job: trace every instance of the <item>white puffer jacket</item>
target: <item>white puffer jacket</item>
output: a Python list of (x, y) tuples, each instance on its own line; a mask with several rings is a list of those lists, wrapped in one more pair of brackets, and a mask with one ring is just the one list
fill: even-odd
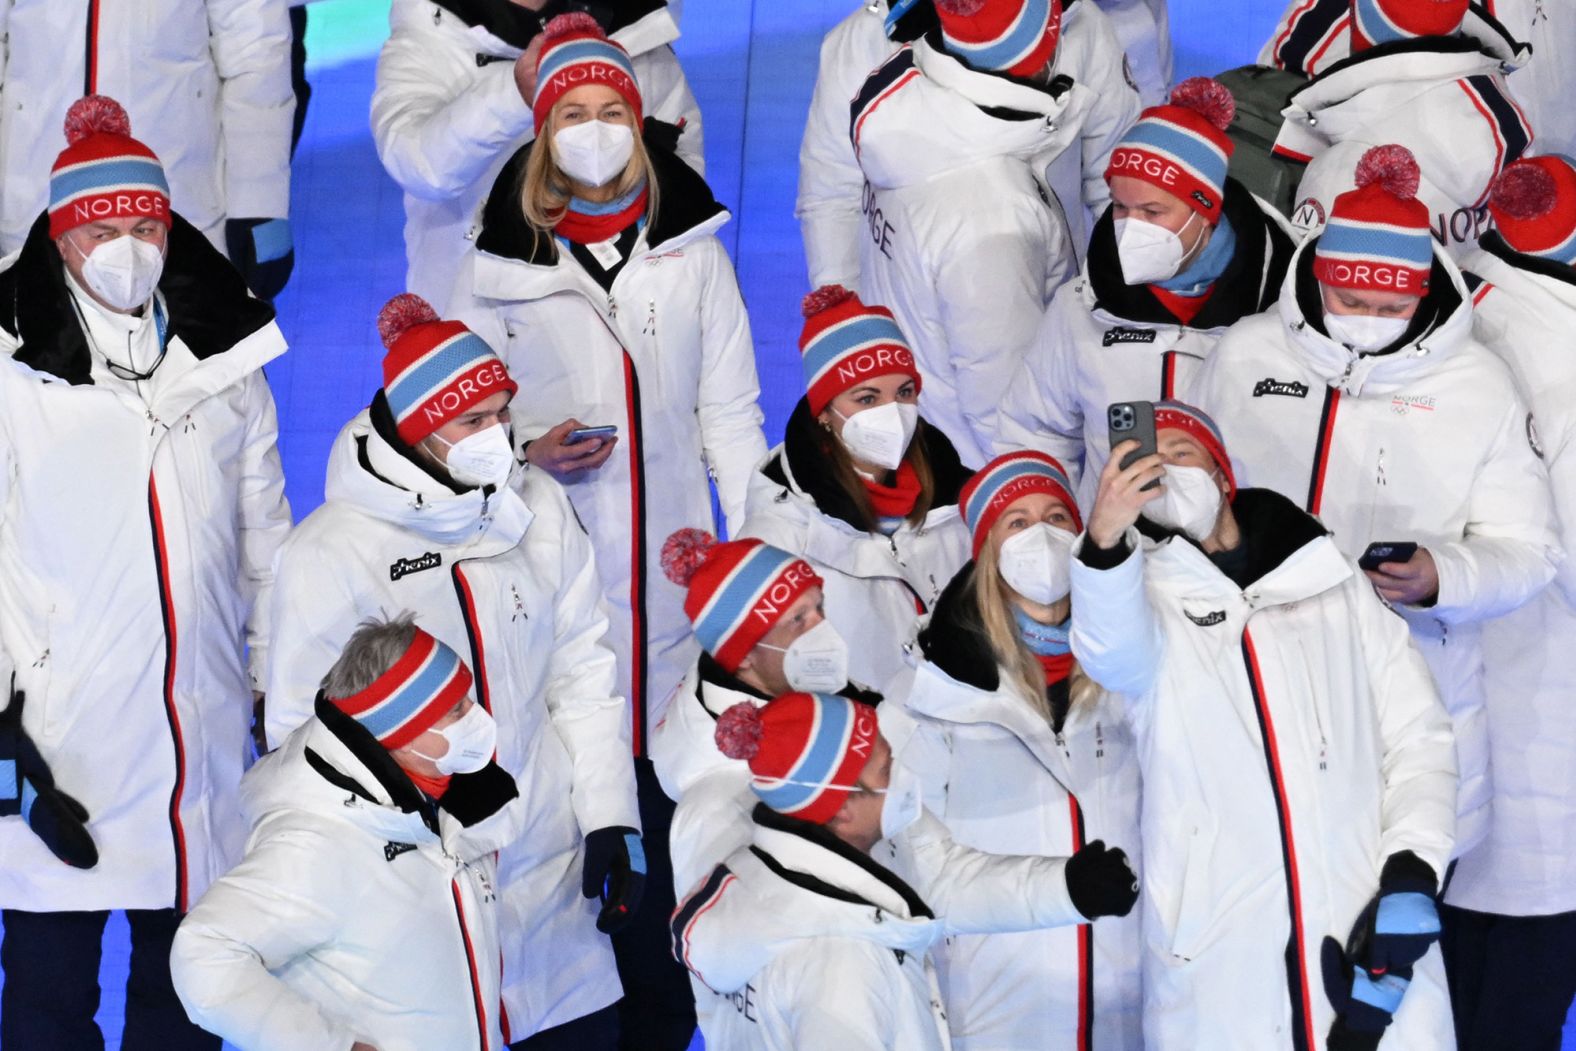
[(617, 424), (619, 445), (604, 466), (567, 480), (565, 489), (591, 536), (612, 626), (607, 640), (619, 659), (618, 689), (633, 704), (635, 753), (645, 755), (647, 730), (661, 718), (660, 703), (685, 676), (699, 652), (682, 606), (685, 591), (662, 576), (658, 555), (670, 534), (686, 526), (715, 532), (710, 493), (713, 478), (731, 536), (739, 532), (751, 473), (766, 455), (750, 325), (732, 266), (714, 232), (729, 218), (700, 178), (670, 155), (655, 153), (662, 202), (657, 222), (641, 233), (628, 260), (606, 293), (574, 258), (546, 239), (534, 253), (513, 192), (513, 175), (524, 151), (503, 172), (488, 206), (483, 234), (461, 272), (450, 311), (497, 350), (524, 392), (512, 408), (516, 441), (534, 439), (572, 415), (588, 425)]
[(1316, 240), (1301, 246), (1276, 310), (1245, 320), (1227, 332), (1198, 373), (1190, 399), (1211, 414), (1223, 432), (1239, 485), (1275, 489), (1324, 521), (1340, 550), (1355, 561), (1372, 541), (1412, 541), (1429, 550), (1439, 574), (1437, 603), (1397, 610), (1410, 626), (1454, 722), (1461, 780), (1457, 847), (1464, 852), (1487, 832), (1492, 781), (1484, 701), (1481, 622), (1518, 608), (1549, 582), (1560, 559), (1546, 472), (1529, 445), (1525, 409), (1506, 365), (1473, 338), (1471, 298), (1459, 270), (1437, 249), (1433, 286), (1422, 310), (1439, 311), (1432, 325), (1389, 354), (1359, 356), (1315, 329), (1300, 304), (1320, 302), (1309, 264)]
[[(1546, 915), (1576, 910), (1576, 764), (1576, 723), (1567, 717), (1576, 679), (1568, 656), (1576, 645), (1576, 565), (1567, 557), (1551, 585), (1519, 611), (1483, 624), (1486, 707), (1494, 770), (1493, 818), (1486, 841), (1458, 862), (1448, 900), (1464, 908), (1493, 914)], [(1561, 350), (1576, 325), (1576, 269), (1515, 253), (1496, 235), (1489, 235), (1466, 265), (1487, 283), (1476, 289), (1473, 334), (1506, 361), (1531, 412), (1526, 423), (1549, 473), (1562, 541), (1567, 552), (1576, 550), (1576, 367)]]
[(289, 526), (274, 404), (262, 367), (287, 349), (270, 307), (250, 298), (239, 276), (196, 229), (176, 216), (160, 296), (169, 320), (169, 370), (182, 358), (187, 370), (138, 399), (130, 384), (92, 384), (89, 347), (64, 282), (59, 253), (41, 217), (21, 254), (0, 265), (0, 614), (0, 683), (27, 694), (22, 723), (62, 788), (85, 806), (100, 859), (91, 870), (67, 868), (17, 816), (0, 819), (0, 907), (38, 911), (185, 908), (239, 857), (243, 837), (236, 796), (247, 751), (252, 687), (262, 688), (268, 636), (267, 607), (275, 552)]
[(1422, 171), (1418, 198), (1429, 208), (1435, 239), (1456, 256), (1472, 246), (1491, 223), (1485, 206), (1493, 181), (1503, 167), (1529, 151), (1534, 131), (1505, 76), (1527, 62), (1530, 52), (1492, 18), (1474, 16), (1460, 38), (1424, 38), (1384, 45), (1351, 57), (1324, 72), (1291, 96), (1274, 152), (1309, 164), (1299, 185), (1292, 222), (1307, 231), (1324, 224), (1338, 195), (1354, 187), (1357, 163), (1369, 147), (1399, 143), (1413, 152)]
[[(854, 150), (869, 187), (864, 201), (869, 235), (861, 241), (861, 288), (864, 301), (889, 306), (909, 342), (924, 379), (921, 413), (951, 439), (964, 463), (979, 467), (989, 460), (990, 421), (1054, 291), (1077, 269), (1075, 228), (1067, 213), (1078, 205), (1045, 180), (1054, 160), (1076, 144), (1094, 108), (1097, 86), (1074, 81), (1056, 95), (972, 70), (922, 39), (900, 49), (866, 80), (852, 104)], [(1025, 119), (1003, 119), (986, 108), (1017, 110)]]
[(174, 208), (224, 251), (224, 219), (288, 217), (291, 138), (295, 102), (290, 77), (291, 30), (282, 0), (141, 0), (132, 4), (79, 0), (5, 0), (0, 5), (0, 256), (20, 248), (35, 216), (47, 206), (50, 168), (65, 144), (62, 127), (69, 105), (87, 93), (110, 95), (127, 109), (134, 135), (152, 149), (165, 168)]
[(275, 629), (267, 719), (270, 742), (277, 743), (309, 717), (319, 684), (359, 622), (412, 610), (423, 628), (464, 656), (475, 674), (477, 698), (494, 713), (499, 728), (498, 759), (517, 779), (529, 812), (525, 834), (501, 856), (499, 881), (505, 1002), (514, 1039), (600, 1009), (622, 994), (608, 941), (594, 929), (597, 904), (580, 896), (583, 835), (604, 826), (639, 827), (626, 705), (615, 684), (615, 657), (602, 641), (608, 627), (591, 546), (560, 486), (536, 469), (519, 469), (503, 494), (472, 490), (457, 496), (402, 454), (363, 412), (340, 433), (330, 457), (325, 503), (299, 525), (281, 550), (274, 606)]
[(1187, 376), (1211, 350), (1230, 324), (1270, 307), (1277, 298), (1297, 237), (1284, 218), (1233, 180), (1227, 180), (1223, 213), (1233, 225), (1238, 250), (1201, 312), (1189, 324), (1181, 324), (1146, 287), (1129, 286), (1123, 281), (1109, 211), (1097, 223), (1081, 275), (1058, 290), (1013, 381), (1004, 394), (994, 428), (998, 453), (1032, 448), (1059, 459), (1075, 482), (1077, 499), (1086, 514), (1092, 507), (1096, 486), (1109, 454), (1107, 407), (1117, 401), (1169, 399), (1186, 386)]
[(193, 1022), (251, 1051), (343, 1051), (359, 1040), (385, 1051), (503, 1051), (499, 1006), (497, 854), (522, 832), (520, 799), (467, 827), (446, 812), (421, 806), (410, 783), (391, 789), (400, 775), (389, 758), (359, 751), (314, 717), (246, 774), (242, 805), (251, 830), (245, 859), (214, 884), (180, 924), (169, 961), (175, 987)]
[[(1273, 492), (1246, 490), (1233, 503), (1251, 553), (1264, 568), (1244, 591), (1219, 571), (1195, 545), (1174, 537), (1150, 549), (1129, 529), (1127, 557), (1113, 568), (1097, 570), (1081, 561), (1082, 537), (1072, 565), (1072, 647), (1085, 672), (1106, 688), (1126, 695), (1145, 788), (1142, 821), (1145, 1046), (1155, 1051), (1206, 1048), (1234, 1051), (1323, 1047), (1334, 1018), (1321, 975), (1321, 946), (1327, 936), (1343, 943), (1374, 894), (1387, 858), (1408, 850), (1441, 875), (1450, 856), (1455, 809), (1455, 766), (1449, 722), (1404, 624), (1384, 608), (1370, 585), (1310, 518)], [(1438, 1051), (1454, 1044), (1440, 952), (1435, 947), (1416, 965), (1409, 989), (1380, 1046), (1385, 1051)]]
[[(972, 568), (957, 575), (920, 640), (926, 657), (905, 685), (892, 688), (917, 723), (903, 760), (922, 775), (925, 803), (959, 843), (982, 851), (1066, 857), (1097, 839), (1124, 850), (1139, 871), (1139, 778), (1132, 734), (1119, 700), (1089, 682), (1081, 682), (1060, 732), (1034, 709), (967, 622), (973, 619)], [(1124, 917), (1103, 917), (1095, 923), (1033, 931), (951, 937), (936, 949), (936, 962), (955, 1051), (1006, 1051), (1028, 1047), (1074, 1051), (1135, 1051), (1142, 1047), (1139, 911)]]
[[(427, 0), (394, 0), (390, 13), (391, 32), (379, 56), (371, 115), (373, 135), (382, 164), (405, 192), (406, 289), (439, 304), (448, 296), (476, 230), (477, 213), (502, 166), (535, 132), (532, 112), (514, 83), (514, 61), (523, 52), (481, 25), (471, 26), (445, 5)], [(642, 17), (616, 27), (611, 37), (631, 53), (646, 115), (671, 123), (685, 122), (677, 152), (698, 172), (704, 170), (701, 113), (670, 45), (679, 32), (670, 13), (656, 2)]]
[(881, 689), (908, 665), (907, 653), (915, 635), (953, 574), (969, 559), (970, 537), (956, 502), (958, 491), (969, 476), (940, 432), (925, 425), (915, 440), (925, 440), (938, 486), (936, 504), (917, 528), (905, 521), (890, 536), (859, 528), (850, 521), (851, 503), (828, 477), (823, 457), (814, 447), (815, 425), (802, 398), (789, 420), (786, 439), (753, 475), (741, 535), (755, 537), (806, 560), (823, 578), (827, 618), (849, 645), (849, 678), (857, 684)]
[[(865, 0), (826, 35), (821, 45), (815, 91), (800, 148), (797, 211), (812, 288), (837, 283), (862, 292), (860, 253), (863, 242), (882, 237), (882, 224), (870, 220), (870, 199), (864, 195), (864, 177), (850, 139), (850, 105), (870, 74), (900, 46), (887, 36), (888, 0)], [(1085, 210), (1076, 203), (1080, 200), (1097, 216), (1110, 198), (1102, 176), (1112, 148), (1139, 114), (1138, 97), (1125, 71), (1119, 42), (1104, 12), (1087, 0), (1075, 0), (1065, 6), (1056, 69), (1095, 90), (1095, 97), (1081, 131), (1081, 150), (1060, 153), (1046, 176), (1067, 208), (1073, 250), (1081, 255), (1085, 237)]]

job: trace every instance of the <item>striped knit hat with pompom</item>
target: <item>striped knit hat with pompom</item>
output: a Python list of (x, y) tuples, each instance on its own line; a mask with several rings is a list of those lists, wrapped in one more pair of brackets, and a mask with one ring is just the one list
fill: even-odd
[(1420, 295), (1427, 293), (1434, 257), (1429, 210), (1417, 197), (1421, 173), (1412, 152), (1399, 144), (1372, 147), (1361, 157), (1356, 170), (1356, 188), (1338, 196), (1315, 246), (1314, 275), (1319, 282), (1332, 287)]
[(799, 341), (810, 413), (817, 416), (833, 398), (863, 381), (877, 376), (900, 374), (914, 379), (916, 394), (923, 383), (914, 356), (891, 311), (883, 306), (866, 306), (855, 293), (839, 285), (827, 285), (806, 296), (801, 306), (805, 321)]
[(839, 696), (796, 692), (783, 695), (758, 708), (747, 701), (734, 705), (720, 716), (714, 734), (719, 750), (729, 758), (746, 761), (753, 775), (751, 789), (768, 807), (784, 815), (820, 825), (830, 821), (855, 789), (880, 733), (875, 708)]
[(751, 650), (776, 625), (790, 605), (811, 588), (824, 586), (824, 581), (805, 560), (752, 537), (720, 544), (704, 530), (688, 528), (675, 531), (662, 546), (661, 567), (669, 580), (688, 590), (683, 605), (700, 645), (728, 672), (735, 672)]
[(1567, 157), (1547, 155), (1520, 160), (1506, 167), (1497, 180), (1488, 205), (1501, 237), (1515, 251), (1576, 267), (1576, 167)]
[(1104, 177), (1125, 176), (1144, 181), (1181, 199), (1212, 224), (1219, 222), (1229, 163), (1235, 146), (1225, 132), (1235, 116), (1235, 101), (1228, 88), (1209, 77), (1193, 77), (1175, 86), (1166, 105), (1146, 109), (1112, 152)]
[(1429, 36), (1453, 36), (1459, 31), (1469, 7), (1468, 0), (1351, 0), (1352, 50), (1356, 52), (1380, 44)]
[(492, 348), (459, 321), (441, 321), (431, 306), (419, 296), (405, 292), (390, 299), (380, 312), (377, 325), (387, 352), (383, 360), (384, 393), (401, 439), (413, 446), (483, 400), (499, 392), (517, 393), (518, 387)]
[(1005, 73), (1017, 77), (1029, 77), (1041, 71), (1054, 55), (1060, 37), (1062, 14), (1062, 0), (934, 0), (945, 50), (976, 70)]
[(1062, 465), (1052, 457), (1036, 451), (1018, 451), (997, 457), (969, 479), (960, 490), (958, 503), (972, 538), (972, 555), (977, 558), (993, 525), (1011, 504), (1022, 497), (1034, 493), (1043, 493), (1061, 500), (1072, 514), (1076, 531), (1082, 531), (1082, 522), (1069, 480)]
[(643, 100), (630, 57), (622, 46), (608, 38), (594, 18), (583, 11), (556, 16), (542, 30), (543, 45), (537, 61), (537, 87), (532, 103), (534, 125), (538, 129), (545, 128), (552, 108), (564, 94), (576, 88), (589, 85), (602, 85), (614, 89), (633, 110), (634, 126), (639, 129), (643, 120)]
[(106, 96), (89, 95), (72, 104), (63, 123), (67, 146), (58, 156), (51, 170), (48, 208), (51, 239), (88, 222), (117, 218), (148, 218), (170, 225), (169, 187), (162, 165), (152, 150), (132, 136), (128, 114), (118, 102)]

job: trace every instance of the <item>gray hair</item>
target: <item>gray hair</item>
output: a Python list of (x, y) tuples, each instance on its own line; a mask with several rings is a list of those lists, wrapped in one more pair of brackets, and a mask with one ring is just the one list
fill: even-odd
[(415, 615), (407, 610), (389, 619), (368, 618), (360, 623), (347, 642), (340, 656), (322, 680), (321, 687), (328, 699), (340, 699), (351, 696), (367, 688), (398, 661), (411, 645), (416, 632)]

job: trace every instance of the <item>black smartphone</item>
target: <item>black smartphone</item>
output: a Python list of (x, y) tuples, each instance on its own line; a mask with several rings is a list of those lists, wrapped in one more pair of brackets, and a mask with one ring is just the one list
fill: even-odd
[(605, 440), (617, 434), (618, 428), (615, 424), (574, 428), (565, 437), (565, 444), (572, 445), (591, 439)]
[[(1155, 420), (1153, 403), (1146, 401), (1112, 403), (1108, 407), (1108, 432), (1109, 446), (1113, 449), (1122, 442), (1137, 439), (1140, 444), (1139, 448), (1123, 456), (1120, 465), (1124, 470), (1137, 460), (1157, 453)], [(1158, 478), (1142, 487), (1143, 491), (1152, 489), (1160, 484)]]
[(1369, 571), (1377, 571), (1381, 563), (1406, 563), (1412, 558), (1419, 546), (1414, 542), (1401, 541), (1397, 542), (1376, 542), (1369, 544), (1358, 561), (1359, 568)]

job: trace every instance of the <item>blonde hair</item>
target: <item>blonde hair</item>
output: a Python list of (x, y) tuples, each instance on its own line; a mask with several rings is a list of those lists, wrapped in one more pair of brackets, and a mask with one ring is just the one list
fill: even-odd
[[(521, 173), (517, 191), (523, 215), (533, 230), (533, 250), (538, 246), (540, 237), (548, 237), (564, 216), (572, 196), (568, 178), (558, 167), (552, 156), (552, 138), (558, 127), (558, 115), (564, 102), (561, 98), (551, 109), (545, 129), (538, 129), (537, 137)], [(634, 124), (634, 108), (626, 103), (629, 125), (634, 134), (634, 151), (624, 171), (614, 183), (615, 197), (632, 192), (644, 179), (648, 192), (645, 216), (648, 226), (655, 223), (659, 204), (659, 194), (652, 164), (638, 125)]]
[[(987, 540), (976, 559), (972, 585), (982, 631), (999, 665), (1007, 670), (1013, 683), (1035, 711), (1049, 723), (1053, 716), (1047, 693), (1044, 668), (1022, 639), (1013, 611), (1013, 602), (1004, 585), (999, 571), (998, 544)], [(1075, 662), (1069, 678), (1069, 710), (1093, 699), (1098, 689)]]
[[(874, 532), (879, 529), (879, 519), (864, 483), (856, 471), (851, 457), (841, 440), (826, 426), (818, 426), (818, 446), (830, 465), (833, 479), (854, 504), (867, 531)], [(905, 521), (916, 527), (922, 523), (934, 505), (935, 487), (934, 474), (920, 433), (916, 432), (904, 455), (904, 461), (913, 468), (920, 487), (920, 492), (910, 513), (905, 517)]]

